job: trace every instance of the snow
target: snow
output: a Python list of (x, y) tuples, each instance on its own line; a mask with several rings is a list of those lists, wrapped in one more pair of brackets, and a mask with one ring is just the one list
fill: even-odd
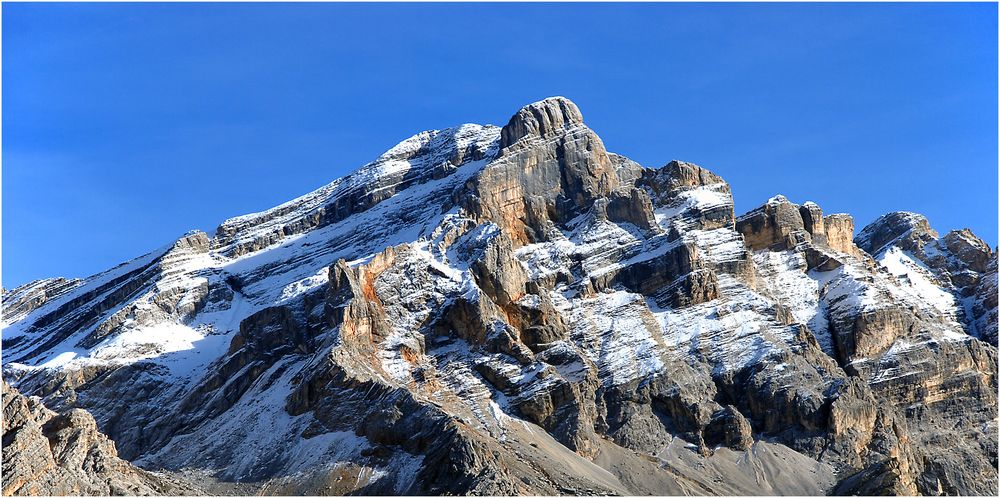
[(174, 323), (160, 323), (126, 331), (119, 334), (102, 343), (91, 350), (91, 357), (98, 359), (113, 359), (126, 357), (137, 360), (161, 354), (186, 350), (194, 348), (194, 342), (203, 339), (203, 335), (183, 325)]
[(68, 364), (78, 356), (78, 353), (73, 351), (67, 351), (58, 354), (53, 358), (37, 366), (36, 368), (55, 369), (61, 368)]
[(661, 358), (662, 350), (655, 338), (660, 334), (655, 320), (643, 321), (644, 300), (641, 295), (623, 291), (613, 291), (593, 298), (579, 300), (570, 317), (575, 326), (572, 332), (575, 341), (589, 344), (584, 350), (598, 366), (601, 378), (606, 378), (611, 385), (623, 384), (638, 378), (644, 378), (662, 370), (664, 365)]
[(678, 217), (690, 211), (704, 211), (714, 208), (725, 206), (732, 206), (733, 202), (730, 194), (724, 191), (725, 184), (710, 185), (692, 188), (679, 193), (676, 199), (667, 206), (654, 209), (654, 216), (658, 224), (664, 228), (669, 228), (671, 221), (675, 221)]
[[(289, 356), (274, 365), (260, 377), (224, 416), (211, 419), (194, 434), (177, 435), (162, 449), (135, 462), (138, 466), (175, 468), (182, 465), (221, 469), (220, 478), (227, 479), (255, 480), (273, 475), (289, 475), (321, 465), (332, 465), (339, 461), (345, 461), (369, 446), (367, 440), (351, 431), (333, 431), (306, 438), (299, 437), (313, 419), (312, 413), (295, 416), (289, 415), (285, 410), (286, 397), (292, 388), (292, 379), (298, 371), (294, 362), (302, 360)], [(276, 375), (277, 379), (269, 384), (264, 381)], [(217, 446), (216, 441), (227, 441), (223, 447)]]
[(204, 367), (223, 353), (229, 345), (229, 335), (214, 334), (211, 328), (203, 325), (197, 329), (177, 323), (164, 322), (130, 329), (107, 339), (90, 349), (76, 348), (64, 348), (54, 350), (33, 365), (7, 363), (9, 367), (28, 371), (42, 369), (76, 369), (88, 366), (107, 365), (125, 365), (143, 361), (151, 361), (166, 367), (161, 373), (180, 379), (196, 376), (204, 371)]
[(306, 278), (291, 283), (285, 286), (282, 290), (279, 302), (285, 302), (290, 301), (319, 287), (327, 284), (329, 280), (329, 273), (328, 268), (324, 267), (313, 275)]
[(662, 238), (655, 239), (649, 243), (644, 242), (643, 236), (636, 228), (629, 224), (620, 225), (609, 221), (590, 218), (578, 221), (571, 232), (553, 234), (554, 240), (522, 246), (515, 251), (515, 256), (524, 263), (528, 274), (533, 278), (542, 278), (561, 271), (570, 266), (572, 261), (583, 258), (582, 266), (585, 272), (595, 275), (614, 270), (631, 261), (628, 257), (641, 258), (655, 256), (651, 253), (665, 250)]
[(823, 350), (831, 356), (835, 355), (823, 304), (820, 295), (823, 285), (823, 280), (818, 280), (810, 276), (804, 256), (793, 251), (764, 251), (756, 251), (753, 256), (759, 277), (763, 280), (763, 288), (767, 289), (779, 302), (788, 307), (797, 322), (806, 324)]
[(823, 289), (822, 296), (825, 305), (835, 313), (844, 314), (858, 312), (871, 309), (886, 301), (880, 295), (877, 288), (864, 281), (864, 275), (862, 271), (851, 265), (844, 265), (833, 270), (827, 271), (811, 270), (808, 275), (815, 280), (820, 289)]
[(703, 253), (703, 257), (711, 263), (720, 264), (742, 259), (747, 252), (741, 235), (729, 228), (719, 228), (711, 230), (696, 230), (690, 231), (683, 240), (693, 240)]
[(741, 309), (724, 307), (710, 302), (675, 310), (653, 310), (662, 325), (664, 343), (676, 358), (683, 361), (692, 356), (705, 358), (711, 364), (716, 375), (729, 371), (738, 371), (787, 349), (787, 344), (791, 342), (793, 334), (784, 327), (752, 308)]
[(935, 283), (932, 271), (910, 253), (892, 245), (877, 258), (879, 263), (889, 271), (896, 279), (901, 290), (910, 295), (919, 303), (924, 306), (928, 305), (932, 306), (940, 312), (949, 316), (956, 316), (958, 304), (953, 294), (943, 289)]

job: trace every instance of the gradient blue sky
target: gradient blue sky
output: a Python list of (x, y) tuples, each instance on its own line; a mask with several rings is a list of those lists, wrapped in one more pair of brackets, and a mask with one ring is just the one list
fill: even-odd
[(2, 282), (9, 288), (43, 276), (86, 276), (168, 243), (191, 228), (211, 230), (227, 217), (265, 209), (311, 190), (349, 172), (415, 132), (470, 122), (502, 124), (522, 105), (555, 94), (572, 98), (610, 149), (652, 167), (680, 158), (712, 169), (732, 183), (738, 214), (781, 192), (797, 203), (813, 199), (828, 213), (851, 212), (860, 228), (884, 212), (903, 209), (923, 213), (940, 232), (968, 226), (993, 246), (997, 244), (997, 8), (995, 4), (534, 4), (405, 5), (375, 4), (3, 4)]

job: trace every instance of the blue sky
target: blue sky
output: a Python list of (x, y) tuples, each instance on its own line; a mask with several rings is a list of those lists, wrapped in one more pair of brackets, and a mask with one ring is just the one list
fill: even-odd
[(924, 213), (940, 232), (968, 226), (991, 245), (997, 245), (997, 8), (995, 4), (536, 4), (402, 5), (380, 4), (4, 4), (3, 8), (2, 281), (9, 288), (43, 276), (86, 276), (168, 243), (189, 229), (211, 230), (227, 217), (265, 209), (307, 192), (349, 172), (415, 132), (470, 122), (502, 124), (523, 104), (558, 94), (573, 99), (609, 148), (651, 167), (679, 158), (709, 167), (732, 183), (738, 214), (780, 192), (796, 202), (814, 200), (828, 213), (851, 212), (861, 227), (883, 213), (899, 209)]

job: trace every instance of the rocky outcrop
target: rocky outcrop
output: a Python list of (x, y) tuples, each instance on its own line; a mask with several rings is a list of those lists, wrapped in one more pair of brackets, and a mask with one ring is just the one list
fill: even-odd
[(792, 203), (785, 196), (778, 195), (763, 205), (741, 216), (736, 223), (736, 229), (744, 236), (747, 246), (754, 250), (768, 249), (777, 250), (792, 249), (805, 241), (821, 248), (858, 256), (860, 252), (851, 240), (854, 228), (852, 219), (849, 215), (837, 214), (824, 217), (822, 210), (817, 204), (810, 202), (799, 205)]
[(736, 450), (748, 450), (753, 443), (751, 425), (741, 413), (733, 406), (727, 406), (713, 414), (711, 420), (705, 429), (704, 439), (707, 446), (724, 446)]
[(326, 294), (326, 314), (330, 326), (339, 327), (341, 340), (360, 351), (373, 351), (376, 344), (389, 334), (389, 325), (384, 313), (382, 304), (374, 288), (374, 279), (394, 260), (396, 252), (393, 248), (389, 248), (384, 252), (378, 255), (370, 264), (350, 267), (344, 260), (340, 260), (329, 269), (329, 284)]
[(799, 207), (793, 204), (781, 195), (771, 199), (764, 205), (740, 217), (737, 221), (736, 228), (744, 236), (747, 246), (754, 250), (773, 248), (781, 250), (793, 248), (799, 243), (806, 240), (809, 235), (802, 217)]
[(52, 299), (79, 285), (82, 281), (78, 279), (67, 279), (62, 277), (37, 280), (3, 293), (2, 302), (4, 313), (4, 319), (8, 322), (17, 321)]
[(854, 235), (854, 223), (853, 218), (849, 215), (841, 213), (829, 215), (823, 218), (824, 232), (826, 236), (826, 243), (833, 250), (858, 256), (860, 251), (853, 241)]
[(175, 494), (185, 491), (154, 475), (141, 470), (118, 458), (114, 442), (100, 433), (92, 416), (84, 410), (74, 409), (60, 415), (48, 409), (36, 399), (26, 397), (3, 381), (3, 495), (146, 495)]
[(964, 297), (973, 293), (981, 276), (988, 271), (991, 260), (995, 259), (995, 255), (989, 246), (977, 237), (968, 229), (954, 230), (939, 238), (926, 218), (918, 214), (903, 212), (894, 212), (880, 217), (862, 230), (856, 239), (857, 245), (870, 254), (877, 256), (890, 247), (896, 247), (911, 254), (930, 267), (945, 284), (950, 285)]
[[(544, 389), (518, 396), (513, 403), (516, 413), (546, 429), (558, 441), (570, 449), (590, 459), (596, 454), (596, 444), (595, 421), (598, 415), (595, 399), (597, 389), (599, 385), (596, 369), (583, 358), (563, 349), (549, 349), (540, 355), (540, 360), (548, 364), (538, 374), (539, 380), (545, 385)], [(578, 377), (565, 376), (559, 372), (560, 367), (582, 365)]]
[(653, 207), (648, 195), (643, 189), (633, 188), (626, 194), (613, 195), (607, 204), (606, 211), (607, 218), (616, 222), (627, 222), (647, 231), (656, 230), (658, 226), (653, 215)]
[(998, 299), (997, 258), (993, 257), (980, 279), (973, 298), (972, 315), (976, 335), (986, 342), (996, 346), (998, 335)]
[(966, 326), (967, 333), (996, 345), (996, 325), (995, 272), (997, 256), (991, 248), (967, 229), (952, 231), (940, 238), (925, 217), (914, 213), (894, 212), (881, 217), (863, 229), (855, 241), (860, 247), (879, 260), (895, 248), (924, 265), (937, 285), (952, 293), (957, 301), (970, 303), (958, 311)]
[(471, 267), (479, 287), (494, 301), (501, 307), (508, 307), (525, 295), (527, 283), (529, 279), (522, 264), (514, 255), (513, 241), (502, 231), (490, 238), (480, 255), (472, 256), (474, 260)]
[(597, 199), (608, 195), (619, 186), (613, 162), (600, 138), (583, 124), (583, 117), (576, 105), (564, 98), (554, 97), (527, 106), (516, 113), (501, 131), (500, 155), (480, 173), (470, 186), (465, 207), (478, 218), (494, 222), (510, 235), (517, 244), (548, 240), (550, 225), (566, 222)]
[(954, 259), (954, 264), (968, 269), (977, 273), (983, 273), (987, 271), (991, 261), (993, 252), (987, 244), (977, 237), (968, 229), (950, 231), (940, 239), (941, 244)]
[[(644, 169), (636, 184), (649, 192), (653, 205), (657, 207), (676, 208), (683, 204), (685, 209), (685, 228), (711, 229), (725, 227), (732, 227), (735, 219), (730, 187), (722, 178), (707, 169), (688, 162), (674, 160), (657, 169)], [(705, 202), (696, 196), (693, 200), (686, 195), (693, 193), (710, 198)]]
[(670, 304), (684, 306), (710, 301), (718, 296), (718, 282), (714, 271), (708, 268), (698, 254), (698, 248), (693, 244), (680, 244), (664, 251), (662, 255), (632, 264), (615, 273), (610, 281), (604, 280), (611, 275), (603, 275), (601, 279), (592, 279), (595, 290), (607, 289), (611, 285), (620, 285), (634, 292), (655, 297), (658, 303), (665, 306)]
[(501, 131), (500, 148), (505, 149), (523, 139), (547, 139), (563, 134), (566, 130), (583, 124), (583, 116), (576, 104), (563, 97), (553, 97), (526, 106), (518, 111)]
[(880, 217), (863, 229), (855, 239), (856, 245), (869, 254), (876, 254), (890, 244), (912, 252), (919, 253), (925, 245), (932, 242), (938, 238), (937, 232), (932, 229), (926, 217), (915, 213), (907, 212), (892, 212)]
[(895, 341), (898, 337), (906, 335), (913, 330), (916, 321), (911, 312), (889, 306), (885, 306), (877, 309), (866, 310), (852, 316), (850, 321), (837, 319), (833, 320), (831, 324), (831, 331), (833, 336), (838, 357), (844, 362), (850, 362), (860, 358), (875, 356), (887, 350)]

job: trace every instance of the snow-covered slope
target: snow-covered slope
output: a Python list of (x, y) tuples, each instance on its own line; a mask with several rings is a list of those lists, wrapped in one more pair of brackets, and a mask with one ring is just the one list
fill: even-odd
[[(40, 281), (4, 294), (4, 376), (24, 393), (42, 396), (53, 409), (86, 408), (124, 456), (145, 469), (194, 473), (264, 493), (468, 494), (669, 493), (983, 492), (996, 484), (995, 453), (979, 443), (996, 435), (996, 314), (994, 254), (964, 233), (939, 239), (915, 216), (888, 217), (863, 230), (856, 247), (849, 215), (824, 215), (815, 203), (797, 205), (780, 196), (737, 219), (728, 183), (704, 168), (677, 160), (654, 170), (608, 152), (571, 101), (555, 97), (524, 107), (503, 127), (471, 125), (416, 134), (345, 178), (270, 210), (226, 220), (212, 235), (191, 232), (162, 248), (88, 279)], [(778, 460), (788, 472), (759, 473), (754, 465)], [(994, 344), (980, 340), (992, 317)]]

